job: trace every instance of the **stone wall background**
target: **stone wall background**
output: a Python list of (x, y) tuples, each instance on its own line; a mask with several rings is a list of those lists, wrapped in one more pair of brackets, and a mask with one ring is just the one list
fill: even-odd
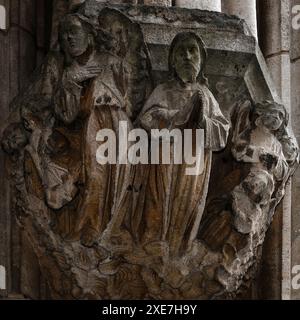
[[(28, 80), (34, 69), (40, 64), (48, 49), (49, 37), (49, 31), (51, 11), (51, 1), (47, 0), (8, 0), (0, 2), (6, 8), (9, 25), (8, 29), (4, 31), (0, 30), (0, 126), (1, 130), (5, 125), (5, 121), (9, 113), (9, 103), (28, 82)], [(4, 169), (8, 165), (5, 161), (4, 154), (0, 151), (0, 165), (1, 169), (0, 184), (0, 264), (6, 268), (7, 278), (6, 290), (0, 290), (0, 296), (8, 296), (14, 298), (21, 296), (33, 298), (38, 298), (44, 295), (42, 291), (44, 281), (41, 278), (37, 261), (29, 243), (16, 223), (10, 212), (9, 181)]]
[[(293, 30), (291, 27), (291, 52), (290, 56), (291, 60), (291, 103), (292, 107), (291, 114), (292, 123), (295, 134), (299, 143), (300, 139), (300, 30)], [(293, 179), (292, 184), (292, 192), (291, 196), (292, 202), (292, 229), (291, 240), (292, 238), (291, 253), (292, 267), (296, 265), (300, 265), (300, 201), (299, 197), (300, 193), (300, 169), (299, 169)], [(292, 290), (292, 298), (296, 299), (300, 299), (300, 290)], [(291, 6), (300, 5), (300, 0), (292, 0)]]
[[(258, 38), (260, 47), (264, 55), (276, 89), (287, 109), (291, 112), (291, 69), (290, 56), (291, 34), (290, 30), (291, 16), (291, 0), (278, 1), (274, 0), (258, 0), (257, 3)], [(291, 261), (290, 257), (291, 239), (291, 184), (286, 191), (286, 196), (281, 206), (277, 208), (277, 213), (268, 234), (264, 248), (263, 262), (261, 266), (261, 275), (260, 280), (266, 279), (259, 293), (262, 298), (282, 299), (289, 299), (291, 292)]]
[[(296, 31), (291, 28), (291, 8), (296, 4), (300, 5), (300, 0), (182, 0), (113, 0), (108, 2), (172, 6), (175, 5), (185, 7), (219, 11), (237, 15), (246, 20), (252, 33), (258, 40), (277, 89), (287, 107), (290, 109), (293, 128), (300, 143), (300, 30)], [(1, 111), (0, 122), (0, 129), (4, 126), (5, 120), (9, 113), (9, 103), (26, 84), (31, 73), (41, 62), (49, 47), (55, 44), (55, 36), (50, 41), (50, 31), (55, 35), (59, 19), (66, 10), (80, 4), (83, 0), (0, 0), (0, 4), (7, 8), (9, 24), (8, 30), (4, 31), (0, 30), (0, 107)], [(299, 170), (288, 189), (285, 199), (279, 208), (266, 240), (260, 274), (252, 289), (251, 298), (278, 299), (287, 299), (291, 298), (300, 299), (300, 290), (296, 291), (291, 290), (291, 268), (300, 263), (300, 172)], [(5, 266), (7, 273), (7, 290), (0, 290), (0, 297), (14, 297), (43, 298), (47, 297), (47, 290), (45, 282), (41, 277), (36, 259), (28, 242), (10, 214), (9, 185), (8, 177), (2, 174), (7, 170), (1, 170), (0, 181), (0, 265)], [(0, 152), (0, 168), (7, 166), (2, 152)]]

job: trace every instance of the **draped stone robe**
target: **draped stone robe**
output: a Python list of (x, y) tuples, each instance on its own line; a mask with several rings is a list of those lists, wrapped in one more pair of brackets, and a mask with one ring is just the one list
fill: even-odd
[[(122, 208), (121, 200), (126, 193), (129, 176), (130, 166), (124, 165), (99, 165), (96, 160), (96, 152), (99, 144), (96, 140), (97, 132), (101, 129), (113, 129), (118, 136), (118, 125), (121, 120), (127, 121), (129, 131), (131, 124), (126, 112), (130, 113), (130, 104), (127, 100), (127, 88), (126, 69), (119, 58), (106, 52), (98, 52), (94, 51), (88, 58), (85, 64), (97, 64), (100, 68), (99, 77), (78, 83), (69, 78), (63, 55), (59, 52), (53, 52), (49, 53), (43, 64), (35, 75), (31, 84), (14, 102), (15, 111), (11, 116), (10, 123), (22, 122), (21, 111), (28, 105), (36, 104), (37, 113), (42, 113), (43, 108), (48, 108), (54, 117), (60, 120), (54, 126), (53, 122), (32, 129), (31, 139), (35, 143), (30, 143), (26, 148), (30, 154), (30, 160), (25, 162), (25, 168), (28, 173), (27, 186), (29, 191), (45, 201), (49, 207), (56, 210), (61, 209), (72, 201), (78, 193), (80, 184), (82, 186), (79, 206), (75, 213), (71, 223), (67, 221), (63, 232), (71, 238), (77, 238), (87, 226), (88, 231), (94, 230), (99, 236), (110, 220), (113, 211), (117, 211)], [(40, 179), (44, 192), (36, 187)], [(79, 129), (73, 125), (78, 118), (80, 123)], [(50, 143), (53, 150), (45, 152), (40, 151), (48, 149)]]
[[(120, 121), (126, 121), (129, 131), (132, 127), (131, 121), (129, 117), (130, 111), (130, 104), (127, 98), (128, 82), (126, 67), (119, 57), (113, 55), (107, 52), (99, 52), (94, 59), (94, 60), (101, 69), (100, 73), (92, 82), (86, 91), (82, 104), (88, 115), (83, 136), (84, 180), (84, 185), (85, 189), (80, 208), (76, 231), (84, 230), (87, 226), (87, 232), (91, 232), (95, 231), (99, 237), (106, 228), (109, 222), (116, 228), (120, 225), (126, 212), (124, 202), (128, 192), (128, 188), (131, 182), (131, 173), (132, 167), (128, 164), (119, 164), (117, 158), (117, 164), (99, 164), (96, 157), (98, 148), (101, 143), (96, 141), (97, 133), (102, 129), (110, 129), (114, 131), (116, 135), (116, 145), (110, 146), (118, 151), (119, 145), (118, 135)], [(114, 217), (113, 221), (110, 220)]]
[[(80, 111), (80, 103), (82, 87), (66, 79), (65, 75), (64, 55), (60, 52), (49, 52), (42, 65), (38, 68), (30, 79), (30, 84), (12, 101), (12, 112), (8, 120), (10, 124), (16, 123), (27, 129), (26, 135), (29, 140), (23, 151), (20, 150), (19, 164), (25, 179), (24, 197), (28, 194), (45, 203), (50, 209), (58, 210), (56, 216), (59, 221), (55, 226), (64, 234), (69, 234), (73, 219), (74, 213), (66, 207), (78, 194), (77, 184), (79, 180), (81, 160), (80, 153), (80, 130), (68, 126)], [(77, 106), (73, 109), (72, 120), (69, 113), (63, 113), (63, 105)], [(62, 121), (53, 121), (57, 118)]]
[[(47, 205), (53, 209), (60, 209), (73, 200), (77, 192), (77, 188), (75, 185), (79, 178), (78, 169), (80, 160), (78, 154), (80, 149), (77, 131), (70, 130), (54, 123), (54, 118), (56, 115), (57, 108), (67, 104), (76, 105), (76, 115), (78, 115), (81, 95), (81, 88), (72, 83), (68, 82), (64, 79), (64, 56), (59, 52), (50, 52), (41, 66), (33, 75), (31, 83), (12, 103), (14, 109), (10, 117), (9, 122), (23, 123), (26, 127), (30, 123), (30, 134), (29, 143), (25, 149), (25, 179), (28, 191), (41, 199), (45, 198)], [(70, 123), (68, 113), (59, 119)]]
[[(187, 164), (175, 164), (171, 161), (169, 165), (162, 164), (156, 165), (151, 165), (148, 179), (144, 213), (138, 220), (141, 240), (144, 244), (163, 242), (169, 247), (170, 256), (175, 257), (183, 254), (190, 249), (193, 242), (196, 238), (199, 226), (204, 209), (208, 189), (213, 151), (219, 151), (225, 147), (227, 140), (229, 128), (229, 123), (222, 113), (217, 102), (207, 87), (199, 83), (185, 86), (176, 80), (172, 80), (157, 87), (149, 98), (140, 116), (141, 126), (148, 130), (162, 128), (161, 120), (153, 116), (153, 110), (181, 110), (189, 105), (187, 112), (190, 116), (184, 121), (174, 122), (168, 129), (180, 128), (187, 129), (203, 128), (205, 132), (205, 139), (204, 170), (202, 174), (194, 176), (186, 175)], [(201, 124), (193, 119), (198, 113), (201, 102), (204, 112), (204, 119)], [(201, 101), (195, 106), (190, 103), (195, 91), (201, 91)], [(193, 139), (193, 148), (195, 151), (195, 139)]]

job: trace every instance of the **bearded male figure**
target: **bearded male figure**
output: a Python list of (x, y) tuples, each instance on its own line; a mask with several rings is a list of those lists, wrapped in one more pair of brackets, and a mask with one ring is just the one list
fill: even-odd
[(170, 259), (183, 256), (191, 249), (196, 238), (205, 205), (211, 168), (212, 152), (222, 150), (226, 145), (230, 126), (228, 121), (222, 113), (217, 102), (207, 86), (207, 81), (203, 73), (207, 55), (202, 40), (196, 34), (188, 32), (178, 34), (172, 42), (169, 55), (169, 68), (171, 80), (158, 86), (153, 92), (146, 103), (139, 117), (140, 125), (149, 132), (153, 129), (193, 129), (193, 151), (195, 151), (195, 129), (203, 129), (205, 138), (204, 166), (203, 172), (196, 175), (187, 175), (185, 170), (189, 167), (186, 163), (180, 164), (175, 164), (174, 159), (175, 152), (171, 150), (171, 164), (151, 165), (148, 179), (144, 212), (134, 223), (140, 225), (135, 227), (139, 234), (139, 241), (145, 246), (157, 252), (167, 249)]

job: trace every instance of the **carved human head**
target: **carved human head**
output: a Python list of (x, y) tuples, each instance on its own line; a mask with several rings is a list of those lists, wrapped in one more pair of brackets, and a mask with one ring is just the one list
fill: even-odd
[(299, 157), (299, 148), (296, 142), (288, 135), (284, 135), (280, 140), (282, 146), (282, 150), (285, 157), (288, 162), (288, 163), (292, 163), (296, 161)]
[(78, 14), (68, 14), (61, 22), (59, 28), (59, 38), (61, 47), (65, 54), (71, 56), (69, 57), (75, 58), (83, 55), (93, 43), (94, 33), (92, 26), (86, 19)]
[(250, 199), (256, 203), (260, 204), (264, 204), (268, 202), (273, 194), (274, 188), (274, 182), (273, 178), (266, 170), (258, 169), (252, 169), (248, 176), (242, 183), (243, 187)]
[(7, 127), (3, 133), (3, 138), (1, 142), (3, 150), (7, 153), (10, 154), (14, 153), (16, 151), (21, 149), (25, 147), (28, 141), (24, 129), (20, 123), (12, 123)]
[(51, 110), (48, 106), (48, 102), (42, 98), (39, 98), (32, 102), (25, 104), (21, 109), (21, 116), (23, 123), (25, 129), (30, 132), (34, 131), (36, 129), (44, 127), (51, 126), (52, 123), (54, 118)]
[(264, 101), (264, 102), (256, 104), (255, 108), (255, 112), (254, 112), (257, 117), (256, 121), (256, 125), (260, 127), (264, 127), (271, 131), (275, 131), (279, 130), (282, 126), (287, 126), (288, 122), (288, 115), (284, 106), (275, 102), (269, 101)]
[(132, 53), (142, 47), (144, 41), (143, 36), (140, 25), (134, 22), (128, 17), (116, 9), (106, 8), (100, 12), (98, 19), (99, 24), (98, 27), (99, 27), (97, 40), (97, 44), (104, 48), (110, 52), (120, 57), (124, 58), (129, 52)]
[(203, 83), (207, 81), (203, 73), (203, 69), (205, 65), (207, 54), (203, 42), (199, 36), (194, 33), (190, 32), (184, 32), (178, 34), (174, 39), (171, 45), (169, 56), (169, 69), (173, 76), (181, 79), (185, 83), (189, 83), (199, 81)]

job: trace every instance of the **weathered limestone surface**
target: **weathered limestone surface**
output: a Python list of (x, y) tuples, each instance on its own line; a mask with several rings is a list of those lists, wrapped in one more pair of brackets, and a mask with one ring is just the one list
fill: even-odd
[(146, 5), (157, 5), (162, 6), (160, 5), (165, 6), (172, 6), (172, 1), (170, 0), (145, 0), (142, 2)]
[[(276, 1), (270, 0), (259, 3), (260, 23), (260, 44), (273, 80), (274, 84), (282, 99), (287, 109), (291, 111), (291, 77), (290, 54), (290, 1)], [(290, 299), (291, 283), (291, 218), (292, 214), (291, 209), (291, 194), (290, 190), (291, 186), (289, 184), (281, 211), (277, 213), (282, 217), (277, 222), (272, 225), (275, 234), (281, 233), (283, 236), (274, 238), (270, 243), (271, 247), (266, 248), (266, 251), (274, 252), (275, 261), (273, 259), (274, 266), (280, 258), (282, 260), (282, 267), (276, 271), (277, 275), (274, 273), (275, 281), (269, 281), (274, 284), (269, 291), (269, 296), (272, 295), (274, 299)], [(282, 273), (282, 285), (277, 281), (280, 276)], [(268, 265), (272, 260), (270, 256)], [(279, 283), (277, 289), (275, 283)]]
[[(273, 85), (265, 62), (254, 38), (240, 19), (219, 13), (181, 8), (117, 5), (88, 1), (76, 14), (64, 16), (60, 23), (60, 40), (56, 51), (50, 52), (32, 86), (14, 102), (15, 109), (4, 135), (3, 148), (11, 157), (15, 197), (12, 208), (31, 241), (42, 267), (42, 273), (48, 280), (52, 298), (85, 298), (226, 299), (242, 298), (249, 288), (261, 259), (262, 246), (278, 205), (283, 198), (287, 181), (293, 173), (298, 161), (298, 147), (288, 129), (288, 113)], [(133, 125), (149, 130), (156, 127), (203, 128), (205, 132), (204, 172), (196, 177), (182, 174), (186, 164), (151, 167), (115, 164), (99, 166), (96, 160), (97, 148), (95, 137), (100, 128), (109, 128), (117, 132), (120, 121), (126, 121), (130, 129)], [(28, 282), (24, 282), (24, 290), (28, 290)], [(188, 195), (186, 189), (192, 190)]]
[[(11, 261), (9, 259), (10, 255), (10, 224), (9, 205), (8, 186), (7, 175), (5, 178), (4, 173), (0, 175), (0, 181), (2, 186), (0, 196), (0, 227), (1, 231), (0, 236), (0, 264), (6, 268), (6, 273), (10, 271), (8, 269)], [(3, 128), (5, 120), (9, 113), (7, 106), (9, 105), (9, 91), (7, 87), (7, 83), (9, 80), (9, 64), (0, 63), (0, 71), (2, 76), (0, 80), (0, 88), (3, 88), (2, 93), (0, 99), (1, 111), (4, 115), (4, 118), (1, 118), (0, 123), (1, 128)], [(0, 31), (0, 39), (1, 43), (0, 54), (0, 61), (7, 61), (8, 57), (8, 52), (6, 49), (9, 45), (9, 40), (3, 31)], [(1, 152), (0, 156), (1, 168), (5, 168), (5, 159), (3, 154)], [(0, 290), (0, 295), (5, 295), (6, 292)]]
[(1, 0), (0, 2), (1, 10), (0, 16), (1, 14), (1, 25), (0, 30), (6, 30), (9, 24), (9, 13), (8, 15), (9, 9), (9, 1), (7, 0)]
[(226, 0), (222, 2), (222, 12), (232, 15), (235, 15), (245, 20), (251, 31), (254, 36), (257, 37), (257, 26), (256, 5), (256, 0)]
[[(291, 101), (292, 108), (291, 112), (293, 128), (298, 141), (300, 141), (300, 125), (299, 121), (300, 117), (300, 30), (295, 30), (291, 28), (292, 35), (291, 48), (291, 80), (292, 88), (291, 86), (292, 103)], [(300, 188), (300, 173), (298, 170), (293, 178), (292, 185), (292, 254), (292, 267), (300, 264), (300, 220), (299, 216), (300, 208), (300, 202), (299, 198)], [(300, 299), (300, 290), (292, 290), (292, 299)], [(292, 6), (299, 5), (299, 1), (291, 0)]]
[(213, 11), (221, 12), (221, 0), (176, 0), (176, 6), (181, 7), (193, 9), (199, 9)]
[[(220, 282), (225, 289), (218, 297), (235, 298), (248, 286), (260, 257), (261, 246), (277, 205), (282, 196), (281, 189), (272, 200), (272, 208), (268, 208), (267, 203), (273, 189), (275, 180), (284, 186), (286, 182), (277, 176), (288, 167), (292, 168), (294, 160), (286, 155), (277, 159), (281, 169), (272, 167), (276, 159), (263, 164), (246, 156), (243, 128), (254, 136), (260, 136), (260, 127), (250, 115), (254, 113), (264, 123), (264, 112), (286, 121), (285, 108), (289, 111), (289, 77), (287, 45), (286, 29), (287, 21), (281, 20), (280, 32), (271, 28), (273, 17), (282, 17), (287, 7), (287, 0), (271, 8), (272, 0), (265, 3), (272, 14), (267, 16), (266, 25), (267, 33), (276, 39), (271, 47), (267, 40), (263, 52), (275, 83), (274, 87), (260, 51), (244, 25), (237, 19), (220, 14), (198, 12), (179, 8), (175, 9), (119, 7), (131, 20), (139, 23), (150, 55), (144, 48), (141, 56), (147, 57), (139, 67), (135, 64), (139, 62), (136, 56), (130, 61), (132, 74), (137, 75), (136, 71), (147, 59), (152, 65), (152, 83), (143, 94), (145, 99), (151, 88), (158, 86), (166, 80), (168, 75), (168, 56), (171, 42), (175, 36), (187, 28), (203, 38), (208, 54), (205, 72), (209, 80), (209, 88), (219, 104), (223, 114), (232, 124), (232, 133), (235, 137), (220, 154), (214, 156), (211, 174), (212, 186), (209, 190), (203, 222), (198, 236), (210, 249), (204, 260), (214, 265), (203, 272), (209, 276), (214, 270), (218, 270), (216, 278), (219, 285), (212, 281), (202, 291), (186, 290), (158, 292), (156, 286), (159, 281), (154, 273), (141, 272), (142, 278), (136, 277), (143, 265), (145, 256), (125, 256), (128, 262), (133, 262), (136, 267), (132, 269), (130, 263), (119, 266), (119, 259), (107, 261), (107, 251), (100, 247), (96, 250), (90, 248), (95, 232), (92, 228), (84, 232), (85, 237), (69, 246), (69, 242), (62, 251), (57, 236), (71, 222), (63, 212), (58, 216), (58, 226), (53, 224), (51, 207), (58, 207), (67, 199), (51, 190), (46, 195), (47, 205), (41, 204), (43, 213), (33, 223), (27, 215), (24, 225), (44, 267), (43, 274), (50, 279), (52, 297), (89, 298), (126, 297), (145, 297), (168, 298), (172, 297), (207, 298), (205, 290), (220, 294)], [(45, 285), (39, 286), (40, 274), (36, 263), (27, 263), (36, 259), (23, 233), (14, 231), (12, 236), (3, 232), (0, 247), (3, 257), (8, 257), (5, 251), (12, 246), (8, 241), (12, 237), (13, 247), (13, 259), (0, 264), (11, 265), (16, 276), (10, 288), (15, 291), (21, 291), (28, 297), (39, 298), (41, 290), (45, 294), (47, 290)], [(290, 202), (284, 201), (277, 209), (272, 227), (269, 231), (263, 251), (267, 273), (274, 297), (279, 298), (278, 294), (281, 288), (273, 284), (281, 282), (281, 270), (270, 270), (280, 265), (272, 260), (281, 258), (280, 246), (282, 241), (284, 249), (289, 246)], [(31, 19), (22, 21), (14, 20), (16, 26), (22, 26), (14, 36), (18, 40), (19, 50), (26, 42), (26, 57), (21, 55), (23, 60), (30, 56), (34, 63), (21, 70), (20, 81), (25, 82), (36, 60), (40, 61), (43, 55), (43, 36), (37, 35), (39, 51), (34, 60), (34, 43), (31, 36), (36, 34), (36, 26), (30, 23)], [(277, 154), (290, 143), (280, 132), (270, 133), (265, 127), (271, 147), (263, 146), (268, 155)], [(253, 4), (244, 12), (241, 5), (235, 3), (235, 13), (228, 0), (226, 10), (247, 20), (254, 34), (253, 13)], [(60, 20), (68, 9), (74, 9), (81, 1), (71, 1), (54, 17), (52, 47), (59, 48), (55, 34)], [(283, 298), (289, 297), (289, 251), (283, 253)], [(95, 23), (102, 8), (99, 0), (97, 4), (90, 2), (80, 10)], [(193, 1), (193, 6), (211, 11), (220, 11), (220, 1), (200, 2)], [(172, 265), (169, 270), (170, 276), (166, 281), (171, 281), (173, 287), (179, 288), (177, 269)], [(110, 248), (118, 254), (125, 242), (130, 240), (115, 235), (114, 242), (118, 248)], [(165, 248), (157, 246), (146, 248), (147, 254), (161, 255)], [(244, 218), (250, 211), (271, 219), (257, 221), (255, 216)], [(107, 279), (124, 284), (113, 290), (107, 286)], [(259, 141), (247, 140), (247, 146), (254, 150), (266, 136)], [(254, 182), (264, 186), (264, 193), (259, 188), (248, 194), (249, 189), (254, 188)], [(191, 277), (184, 288), (188, 287), (200, 277), (195, 273), (195, 278)], [(0, 216), (0, 223), (7, 225), (10, 216)], [(70, 276), (67, 264), (75, 265), (76, 272)], [(294, 243), (295, 257), (297, 257), (297, 231), (295, 231)], [(45, 10), (39, 1), (40, 9), (34, 9), (32, 2), (27, 11)], [(49, 260), (45, 260), (44, 248), (48, 243)], [(171, 5), (171, 1), (157, 1), (155, 5)], [(136, 99), (141, 106), (141, 98), (130, 96), (134, 90), (128, 92), (131, 99)], [(113, 3), (137, 3), (137, 1), (109, 1)], [(236, 258), (239, 247), (243, 247), (242, 257)], [(298, 56), (296, 52), (293, 61), (297, 71)], [(8, 203), (4, 201), (0, 205), (6, 206), (2, 212), (8, 212)], [(58, 118), (64, 119), (64, 114), (56, 110)], [(64, 132), (62, 136), (58, 134), (64, 149)], [(44, 227), (45, 237), (37, 239)], [(76, 200), (70, 207), (76, 213)], [(151, 295), (145, 294), (145, 283), (150, 291)], [(131, 283), (128, 290), (133, 292), (126, 292), (126, 281)], [(38, 20), (39, 28), (44, 29), (42, 20)], [(233, 196), (234, 202), (228, 201), (228, 195)], [(75, 253), (80, 259), (72, 261)], [(60, 275), (65, 279), (62, 288)], [(193, 248), (202, 252), (201, 246)], [(188, 7), (181, 0), (181, 7)], [(216, 185), (214, 181), (226, 181)], [(283, 236), (280, 231), (283, 224), (284, 229)], [(68, 189), (71, 198), (75, 195)], [(103, 89), (99, 84), (99, 95)], [(293, 80), (298, 81), (296, 72)], [(109, 71), (104, 78), (110, 78)], [(239, 274), (235, 272), (238, 263)], [(218, 167), (225, 168), (220, 173)], [(250, 171), (242, 169), (248, 166)], [(54, 201), (49, 195), (55, 195)], [(16, 206), (12, 203), (13, 212)], [(18, 87), (12, 95), (18, 92)]]
[[(12, 100), (28, 82), (28, 80), (33, 71), (43, 58), (46, 50), (45, 29), (45, 21), (44, 17), (46, 1), (4, 1), (7, 9), (9, 26), (8, 30), (4, 32), (0, 31), (0, 69), (1, 77), (0, 79), (1, 133), (5, 125), (5, 119), (10, 111), (9, 105)], [(1, 189), (0, 200), (0, 227), (1, 231), (0, 240), (0, 264), (5, 266), (7, 276), (6, 291), (0, 291), (0, 295), (6, 296), (13, 293), (19, 294), (23, 291), (28, 297), (39, 298), (39, 289), (40, 279), (34, 280), (34, 284), (23, 290), (25, 283), (31, 283), (32, 280), (40, 275), (37, 261), (30, 244), (22, 231), (21, 232), (11, 211), (11, 202), (12, 196), (10, 192), (10, 180), (6, 173), (9, 168), (9, 164), (5, 160), (1, 152), (0, 157), (2, 172), (0, 176)], [(30, 266), (24, 273), (24, 266), (30, 264)], [(2, 169), (7, 167), (7, 171)]]

